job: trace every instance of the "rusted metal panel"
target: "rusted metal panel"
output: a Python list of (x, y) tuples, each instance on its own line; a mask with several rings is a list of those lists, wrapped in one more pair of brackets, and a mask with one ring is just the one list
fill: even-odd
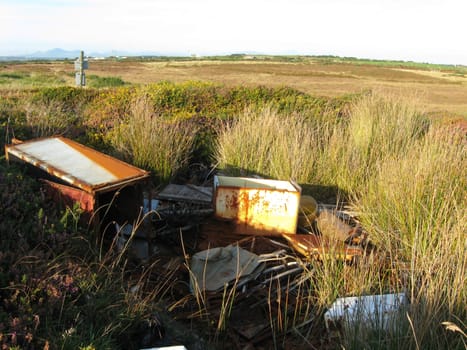
[(234, 232), (242, 234), (267, 235), (279, 235), (283, 233), (293, 234), (296, 233), (298, 212), (301, 188), (289, 181), (270, 180), (250, 178), (217, 176), (214, 179), (214, 195), (215, 217), (233, 221), (235, 224)]
[[(149, 172), (138, 168), (63, 137), (49, 137), (4, 146), (7, 159), (23, 162), (32, 166), (32, 170), (44, 181), (47, 190), (55, 200), (69, 206), (73, 206), (74, 202), (78, 202), (83, 211), (82, 220), (88, 220), (92, 218), (93, 224), (97, 224), (102, 220), (122, 222), (132, 222), (138, 217), (140, 209), (143, 205), (142, 185), (149, 177)], [(97, 207), (106, 207), (105, 218), (100, 218)]]
[(47, 180), (43, 179), (42, 181), (45, 185), (46, 192), (55, 202), (63, 204), (67, 206), (72, 207), (75, 202), (79, 204), (83, 212), (81, 219), (86, 222), (92, 218), (96, 203), (95, 198), (93, 195), (82, 190), (73, 187), (60, 184)]
[(15, 158), (32, 165), (38, 168), (70, 185), (81, 189), (89, 193), (105, 192), (119, 187), (123, 184), (127, 184), (140, 181), (148, 177), (149, 173), (146, 171), (94, 150), (64, 137), (52, 137), (48, 138), (37, 139), (14, 145), (5, 145), (5, 152), (8, 159)]

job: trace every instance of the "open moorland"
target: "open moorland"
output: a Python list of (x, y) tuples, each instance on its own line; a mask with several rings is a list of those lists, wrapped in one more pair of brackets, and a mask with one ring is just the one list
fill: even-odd
[[(162, 81), (182, 82), (192, 80), (217, 83), (229, 86), (243, 85), (248, 86), (262, 85), (272, 87), (290, 87), (315, 96), (337, 97), (342, 95), (377, 89), (385, 92), (416, 96), (427, 112), (451, 113), (467, 116), (467, 68), (462, 66), (446, 66), (397, 62), (371, 61), (331, 58), (312, 58), (294, 57), (278, 59), (267, 57), (252, 58), (246, 55), (246, 59), (211, 59), (139, 60), (133, 59), (91, 60), (88, 73), (90, 83), (96, 77), (117, 77), (129, 84), (147, 84)], [(4, 63), (0, 71), (0, 88), (18, 85), (46, 86), (66, 84), (74, 85), (74, 68), (71, 60), (57, 62), (38, 62)], [(7, 80), (9, 74), (25, 75), (30, 82), (17, 82), (13, 79)]]
[[(81, 205), (61, 206), (48, 198), (41, 183), (23, 166), (0, 157), (0, 341), (3, 349), (136, 349), (183, 344), (188, 349), (461, 349), (467, 348), (467, 260), (466, 247), (467, 161), (466, 157), (467, 67), (320, 57), (280, 57), (235, 55), (227, 57), (195, 58), (119, 58), (89, 61), (86, 88), (75, 87), (73, 61), (0, 62), (0, 145), (59, 134), (151, 172), (146, 197), (156, 195), (169, 184), (190, 185), (205, 193), (212, 187), (214, 174), (293, 181), (301, 186), (301, 195), (315, 198), (318, 207), (308, 213), (302, 205), (299, 219), (307, 219), (292, 236), (317, 239), (318, 245), (313, 255), (290, 244), (285, 236), (237, 236), (192, 203), (154, 211), (135, 223), (126, 244), (119, 244), (122, 232), (83, 223)], [(263, 272), (245, 281), (237, 275), (215, 291), (208, 291), (194, 279), (193, 256), (208, 248), (224, 247), (230, 243), (267, 258)], [(404, 301), (389, 311), (377, 307), (356, 313), (357, 321), (348, 313), (328, 324), (324, 317), (338, 297), (404, 294)], [(154, 252), (141, 260), (132, 249), (138, 226), (149, 228)], [(325, 214), (340, 215), (344, 232), (333, 224), (324, 226)]]

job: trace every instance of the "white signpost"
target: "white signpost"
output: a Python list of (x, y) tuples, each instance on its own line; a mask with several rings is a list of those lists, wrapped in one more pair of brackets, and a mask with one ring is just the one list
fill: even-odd
[(86, 80), (84, 70), (89, 68), (88, 67), (88, 61), (84, 59), (84, 53), (82, 50), (80, 53), (80, 57), (74, 62), (75, 72), (76, 70), (75, 77), (75, 82), (77, 86), (81, 86), (81, 87), (86, 85)]

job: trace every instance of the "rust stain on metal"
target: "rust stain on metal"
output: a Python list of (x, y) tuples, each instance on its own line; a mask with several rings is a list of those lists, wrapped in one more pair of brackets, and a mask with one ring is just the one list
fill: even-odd
[(237, 178), (221, 176), (216, 176), (214, 182), (214, 195), (213, 199), (215, 208), (215, 215), (219, 218), (233, 221), (235, 224), (235, 232), (243, 234), (264, 235), (278, 235), (284, 233), (295, 233), (296, 229), (299, 203), (300, 197), (300, 188), (291, 182), (285, 181), (245, 178)]
[(72, 187), (56, 183), (48, 180), (42, 179), (42, 181), (45, 185), (45, 189), (47, 193), (55, 202), (62, 203), (68, 206), (72, 207), (75, 202), (79, 203), (80, 207), (83, 212), (82, 220), (86, 222), (90, 219), (95, 208), (95, 197), (92, 195), (82, 190)]
[[(137, 212), (143, 201), (142, 188), (141, 184), (149, 178), (149, 172), (138, 168), (73, 141), (63, 137), (50, 137), (32, 140), (17, 144), (5, 145), (5, 152), (8, 160), (23, 162), (31, 166), (37, 176), (44, 179), (48, 191), (56, 200), (71, 206), (73, 202), (78, 202), (85, 213), (89, 214), (96, 221), (100, 221), (95, 212), (97, 207), (101, 205), (110, 204), (116, 214), (115, 221), (119, 215), (129, 222), (137, 216)], [(124, 191), (126, 197), (120, 200), (117, 194)]]
[(226, 208), (232, 210), (238, 210), (239, 206), (239, 199), (237, 195), (235, 194), (231, 194), (233, 195), (226, 195)]

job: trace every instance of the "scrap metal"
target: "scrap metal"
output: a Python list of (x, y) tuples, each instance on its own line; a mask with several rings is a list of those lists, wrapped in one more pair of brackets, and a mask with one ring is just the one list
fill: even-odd
[[(141, 185), (149, 178), (149, 172), (131, 165), (61, 136), (41, 138), (15, 144), (5, 145), (5, 152), (7, 160), (28, 164), (33, 171), (40, 178), (45, 179), (44, 183), (48, 191), (56, 198), (68, 205), (78, 201), (86, 219), (93, 218), (98, 221), (97, 209), (101, 206), (114, 202), (114, 208), (118, 203), (128, 208), (120, 208), (119, 212), (122, 216), (122, 221), (128, 221), (136, 218), (139, 213), (139, 208), (143, 206), (143, 198)], [(119, 195), (121, 198), (119, 203), (112, 198)], [(101, 196), (109, 194), (105, 199)]]

